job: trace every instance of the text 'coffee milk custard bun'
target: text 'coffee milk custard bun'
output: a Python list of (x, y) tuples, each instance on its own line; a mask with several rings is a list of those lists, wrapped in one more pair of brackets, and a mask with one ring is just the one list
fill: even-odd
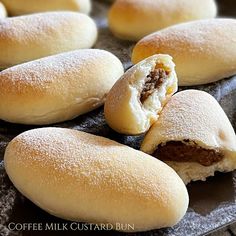
[(176, 70), (179, 81), (179, 85), (184, 85), (188, 86), (211, 83), (236, 74), (236, 40), (236, 20), (232, 19), (213, 19), (209, 20), (204, 20), (185, 23), (170, 27), (147, 36), (137, 43), (132, 54), (132, 62), (136, 63), (152, 55), (159, 53), (165, 53), (171, 55), (176, 65)]
[(157, 119), (162, 108), (168, 100), (177, 90), (178, 85), (177, 82), (177, 78), (174, 67), (175, 67), (171, 57), (168, 55), (155, 55), (142, 61), (127, 71), (120, 80), (118, 80), (109, 93), (105, 103), (105, 118), (110, 127), (120, 133), (135, 135), (146, 132)]
[(149, 34), (156, 31), (167, 27), (176, 24), (188, 21), (203, 19), (214, 18), (217, 13), (217, 9), (216, 4), (214, 0), (116, 0), (112, 6), (109, 12), (109, 26), (114, 35), (120, 38), (128, 40), (136, 41)]
[(173, 96), (164, 108), (157, 122), (151, 128), (145, 137), (141, 147), (141, 150), (156, 157), (161, 160), (164, 161), (176, 171), (186, 184), (193, 180), (204, 180), (209, 176), (213, 176), (215, 171), (226, 172), (236, 169), (236, 138), (234, 130), (223, 110), (215, 99), (209, 94), (203, 91), (191, 90), (187, 90), (178, 93)]
[(188, 206), (188, 194), (184, 184), (175, 171), (165, 164), (146, 154), (105, 138), (74, 130), (58, 128), (42, 128), (23, 133), (10, 142), (6, 150), (4, 160), (6, 170), (12, 182), (19, 191), (37, 205), (51, 214), (66, 219), (80, 222), (103, 223), (109, 223), (115, 225), (117, 223), (133, 225), (135, 231), (143, 231), (176, 225), (184, 215)]
[(83, 49), (56, 55), (40, 59), (19, 65), (5, 70), (0, 73), (0, 119), (15, 123), (43, 125), (69, 120), (103, 105), (106, 95), (115, 83), (123, 74), (123, 66), (119, 59), (112, 54), (106, 51), (95, 49)]
[(21, 15), (40, 12), (53, 11), (78, 11), (82, 13), (88, 14), (91, 10), (91, 1), (89, 0), (47, 0), (49, 1), (41, 0), (1, 0), (5, 5), (10, 15), (14, 16), (15, 15)]
[(7, 13), (5, 7), (4, 6), (0, 1), (0, 18), (3, 18), (7, 16)]
[(49, 13), (42, 13), (23, 16), (0, 19), (0, 69), (6, 68), (11, 66), (43, 57), (77, 49), (89, 48), (93, 46), (97, 38), (97, 28), (95, 22), (88, 16), (84, 14), (72, 12), (51, 12)]

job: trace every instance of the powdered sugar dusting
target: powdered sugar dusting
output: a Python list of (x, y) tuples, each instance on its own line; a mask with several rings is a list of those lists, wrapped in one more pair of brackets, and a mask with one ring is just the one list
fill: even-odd
[(0, 20), (0, 39), (6, 38), (11, 41), (12, 40), (17, 41), (23, 44), (26, 40), (27, 42), (39, 39), (37, 37), (47, 35), (48, 38), (51, 33), (52, 37), (57, 33), (58, 28), (62, 29), (62, 31), (68, 30), (68, 27), (71, 27), (71, 20), (76, 20), (83, 21), (88, 19), (88, 16), (79, 13), (67, 12), (51, 12), (47, 13), (40, 13), (16, 17), (6, 18)]
[[(97, 186), (97, 188), (104, 188), (104, 191), (112, 186), (117, 192), (132, 191), (137, 191), (136, 194), (140, 194), (144, 197), (148, 198), (156, 197), (161, 198), (159, 189), (161, 185), (165, 189), (165, 193), (169, 192), (171, 186), (162, 183), (174, 181), (172, 177), (176, 178), (175, 174), (164, 164), (145, 154), (134, 150), (128, 147), (104, 138), (95, 136), (77, 131), (58, 128), (43, 128), (25, 132), (13, 140), (9, 147), (10, 151), (14, 151), (15, 158), (14, 162), (21, 168), (32, 168), (32, 171), (41, 171), (48, 168), (50, 172), (54, 172), (53, 176), (49, 174), (42, 176), (42, 181), (57, 183), (66, 179), (70, 176), (76, 181), (84, 183), (89, 186)], [(160, 168), (169, 172), (169, 176), (161, 175), (157, 174)]]
[[(176, 55), (182, 52), (187, 46), (188, 50), (189, 56), (197, 52), (202, 52), (206, 51), (210, 55), (212, 51), (215, 52), (213, 49), (219, 44), (214, 39), (214, 35), (222, 35), (222, 40), (236, 41), (231, 31), (236, 32), (236, 20), (230, 19), (210, 19), (208, 20), (202, 20), (184, 23), (167, 28), (152, 34), (146, 37), (140, 41), (140, 44), (146, 45), (150, 44), (154, 46), (163, 47), (169, 50)], [(159, 37), (163, 39), (160, 42)], [(185, 47), (182, 46), (184, 43)]]

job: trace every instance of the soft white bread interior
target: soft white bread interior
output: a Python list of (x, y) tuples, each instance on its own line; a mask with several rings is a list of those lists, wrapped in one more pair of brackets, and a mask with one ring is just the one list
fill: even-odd
[(57, 128), (45, 128), (28, 131), (20, 135), (10, 142), (6, 150), (4, 160), (6, 170), (12, 182), (19, 191), (37, 205), (51, 214), (67, 220), (95, 223), (111, 223), (116, 230), (116, 223), (129, 224), (134, 227), (133, 231), (143, 231), (175, 225), (184, 215), (188, 206), (188, 194), (185, 186), (174, 170), (163, 163), (148, 155), (108, 139), (73, 130)]
[(132, 54), (132, 62), (136, 63), (152, 55), (159, 53), (165, 53), (171, 55), (176, 65), (176, 70), (179, 81), (179, 85), (186, 85), (188, 86), (211, 83), (236, 74), (236, 49), (235, 45), (236, 31), (236, 19), (212, 19), (208, 20), (195, 21), (174, 26), (165, 29), (147, 36), (137, 43)]
[[(193, 180), (204, 180), (209, 176), (213, 176), (215, 171), (227, 172), (236, 169), (236, 138), (234, 130), (230, 122), (225, 113), (216, 100), (209, 94), (203, 91), (191, 90), (187, 90), (178, 93), (173, 96), (162, 111), (158, 120), (151, 128), (144, 138), (141, 148), (142, 151), (153, 155), (155, 151), (164, 146), (170, 142), (178, 142), (187, 143), (197, 148), (198, 158), (202, 163), (206, 162), (205, 166), (195, 161), (183, 161), (184, 157), (183, 149), (179, 148), (178, 153), (173, 154), (173, 161), (166, 161), (167, 164), (176, 170), (176, 171), (186, 184)], [(219, 160), (215, 161), (213, 160), (212, 151), (221, 155)], [(201, 156), (201, 149), (208, 150), (209, 155)], [(163, 160), (162, 155), (156, 156), (158, 158)], [(177, 155), (179, 156), (179, 161), (175, 160)]]
[(0, 70), (11, 66), (43, 57), (77, 49), (89, 48), (93, 46), (97, 38), (97, 28), (95, 22), (88, 16), (84, 14), (72, 12), (52, 12), (48, 13), (42, 13), (23, 16), (6, 18), (0, 19)]
[(0, 18), (3, 18), (7, 16), (7, 12), (5, 7), (0, 1)]
[(155, 55), (142, 61), (130, 69), (123, 75), (121, 79), (117, 81), (109, 93), (106, 100), (104, 111), (106, 120), (109, 126), (118, 132), (131, 135), (137, 135), (146, 132), (157, 119), (162, 108), (168, 100), (177, 90), (177, 78), (174, 67), (175, 67), (171, 57), (167, 55)]
[(217, 9), (216, 4), (214, 0), (170, 0), (166, 1), (160, 0), (116, 0), (109, 11), (109, 15), (108, 19), (110, 28), (114, 35), (118, 37), (123, 39), (136, 41), (149, 34), (156, 31), (167, 27), (173, 25), (184, 22), (202, 19), (214, 18), (217, 13)]
[(89, 0), (51, 0), (47, 1), (43, 0), (1, 0), (5, 5), (10, 14), (10, 15), (14, 16), (17, 15), (21, 15), (33, 13), (51, 11), (61, 11), (65, 10), (70, 11), (78, 11), (87, 14), (91, 11), (91, 1)]
[(115, 83), (124, 73), (123, 65), (117, 57), (107, 51), (95, 49), (82, 49), (40, 59), (9, 68), (0, 73), (0, 119), (14, 123), (29, 124), (36, 124), (41, 125), (54, 123), (72, 119), (79, 115), (86, 113), (100, 106), (104, 103), (106, 95)]

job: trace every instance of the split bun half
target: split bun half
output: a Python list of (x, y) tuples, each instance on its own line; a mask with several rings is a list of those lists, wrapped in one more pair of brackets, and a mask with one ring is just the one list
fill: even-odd
[(120, 80), (117, 81), (109, 93), (106, 100), (104, 110), (106, 120), (110, 127), (120, 133), (131, 135), (137, 135), (146, 132), (157, 119), (163, 107), (173, 94), (177, 91), (178, 85), (177, 77), (175, 71), (175, 66), (170, 56), (166, 55), (154, 55), (140, 62), (125, 73)]
[(176, 170), (176, 171), (186, 184), (191, 181), (204, 180), (209, 176), (213, 176), (216, 171), (224, 172), (228, 172), (236, 169), (236, 136), (232, 126), (224, 111), (215, 99), (209, 94), (205, 92), (196, 90), (185, 90), (174, 95), (167, 104), (162, 111), (157, 122), (151, 128), (144, 138), (141, 148), (141, 150), (163, 161)]

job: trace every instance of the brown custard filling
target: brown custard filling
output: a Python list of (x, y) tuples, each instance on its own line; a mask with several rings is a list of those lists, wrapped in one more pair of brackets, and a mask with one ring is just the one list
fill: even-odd
[(222, 160), (223, 158), (223, 154), (215, 150), (207, 149), (202, 148), (196, 145), (190, 145), (189, 141), (187, 140), (186, 142), (174, 141), (167, 142), (165, 145), (159, 145), (156, 150), (152, 155), (163, 161), (187, 162), (195, 162), (199, 163), (204, 166), (210, 166)]
[(142, 104), (143, 104), (148, 97), (153, 94), (153, 92), (161, 86), (163, 82), (167, 79), (169, 72), (161, 68), (157, 68), (148, 75), (145, 80), (145, 83), (140, 95), (140, 100)]

